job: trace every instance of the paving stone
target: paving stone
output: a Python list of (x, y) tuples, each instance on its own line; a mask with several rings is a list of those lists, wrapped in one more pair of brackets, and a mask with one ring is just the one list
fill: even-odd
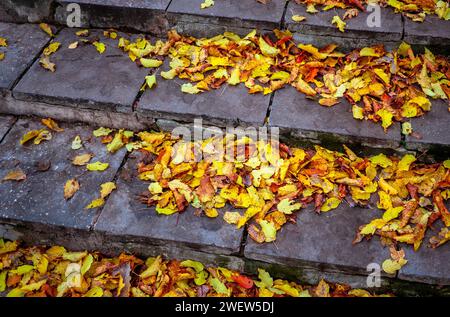
[(381, 264), (389, 255), (389, 250), (382, 246), (378, 238), (352, 245), (353, 240), (359, 227), (382, 215), (378, 210), (364, 209), (355, 207), (351, 208), (344, 202), (337, 209), (318, 215), (309, 207), (299, 212), (297, 218), (297, 224), (286, 224), (277, 234), (276, 242), (259, 244), (249, 238), (244, 253), (246, 258), (265, 262), (302, 268), (314, 267), (324, 270), (336, 270), (347, 273), (368, 275), (367, 266), (371, 263)]
[(132, 237), (146, 241), (150, 244), (157, 245), (169, 245), (193, 249), (197, 251), (225, 254), (238, 253), (240, 245), (243, 229), (238, 230), (233, 226), (224, 222), (221, 215), (215, 219), (211, 219), (204, 216), (196, 216), (192, 207), (180, 214), (168, 216), (157, 214), (154, 208), (147, 207), (137, 199), (139, 195), (147, 190), (149, 184), (138, 179), (136, 165), (142, 155), (139, 151), (131, 155), (120, 174), (117, 184), (118, 189), (111, 194), (95, 226), (94, 230), (110, 235), (121, 235), (123, 240)]
[[(96, 138), (92, 137), (92, 130), (86, 126), (68, 126), (61, 124), (65, 131), (60, 133), (52, 132), (53, 138), (38, 145), (30, 144), (20, 145), (19, 141), (26, 132), (35, 129), (40, 129), (44, 126), (37, 120), (30, 120), (20, 119), (13, 127), (1, 144), (0, 159), (0, 180), (10, 171), (19, 168), (23, 170), (27, 176), (26, 180), (18, 182), (14, 181), (8, 181), (0, 182), (0, 191), (2, 195), (0, 202), (0, 222), (9, 221), (22, 224), (27, 223), (39, 223), (48, 226), (63, 226), (69, 228), (88, 229), (92, 224), (98, 213), (95, 209), (88, 210), (84, 209), (92, 200), (99, 197), (100, 184), (113, 180), (114, 176), (121, 164), (125, 154), (124, 150), (112, 154), (108, 153), (105, 146)], [(85, 167), (73, 166), (71, 161), (75, 156), (84, 153), (91, 153), (95, 156), (91, 161), (109, 162), (109, 167), (104, 172), (88, 172)], [(70, 200), (66, 201), (63, 192), (66, 181), (75, 177), (80, 185), (80, 189)], [(72, 140), (78, 135), (82, 138), (83, 148), (76, 151), (71, 149)]]
[(83, 45), (81, 41), (77, 49), (68, 49), (69, 44), (81, 39), (75, 35), (76, 29), (63, 29), (54, 40), (61, 43), (60, 49), (49, 58), (56, 66), (56, 72), (52, 73), (39, 65), (39, 61), (35, 62), (16, 87), (13, 92), (15, 98), (30, 101), (36, 101), (82, 108), (106, 110), (121, 112), (132, 112), (132, 106), (147, 73), (145, 69), (139, 67), (131, 62), (127, 55), (122, 52), (117, 47), (117, 40), (108, 39), (103, 36), (101, 30), (91, 30), (91, 39), (98, 37), (106, 46), (106, 50), (103, 54), (99, 54), (93, 45)]
[(10, 129), (13, 124), (15, 123), (16, 119), (12, 116), (8, 116), (0, 115), (0, 143)]
[(428, 15), (423, 23), (418, 23), (411, 20), (405, 17), (404, 34), (404, 40), (409, 43), (416, 44), (420, 44), (424, 45), (433, 46), (444, 47), (444, 51), (448, 54), (450, 53), (450, 47), (449, 43), (450, 39), (450, 21), (447, 21), (440, 19), (436, 16), (432, 15)]
[[(370, 39), (374, 41), (394, 41), (402, 39), (403, 24), (401, 15), (395, 14), (392, 10), (387, 8), (381, 10), (381, 19), (380, 27), (371, 27), (367, 22), (368, 17), (372, 12), (360, 12), (358, 16), (354, 18), (345, 21), (346, 23), (345, 32), (340, 32), (331, 22), (334, 16), (339, 15), (342, 20), (345, 10), (339, 9), (334, 9), (327, 11), (322, 11), (316, 14), (310, 14), (306, 12), (306, 6), (297, 4), (292, 1), (288, 4), (285, 19), (285, 24), (288, 29), (303, 34), (312, 34), (326, 36), (335, 36), (342, 37)], [(302, 22), (295, 22), (291, 19), (293, 15), (298, 15), (306, 17), (306, 20)]]
[(165, 15), (165, 11), (171, 0), (154, 0), (150, 1), (144, 0), (59, 0), (55, 15), (55, 20), (66, 26), (68, 16), (72, 12), (67, 10), (69, 4), (75, 3), (80, 5), (81, 13), (81, 27), (114, 28), (133, 29), (142, 32), (151, 33), (155, 35), (165, 35), (169, 29), (169, 25)]
[(39, 29), (38, 25), (24, 24), (21, 25), (8, 23), (0, 23), (0, 37), (6, 38), (8, 46), (6, 47), (0, 47), (0, 53), (5, 53), (5, 57), (4, 60), (0, 61), (0, 92), (11, 89), (16, 81), (22, 74), (33, 62), (43, 47), (45, 46), (49, 39), (47, 35)]
[(440, 100), (432, 100), (432, 110), (423, 116), (418, 118), (412, 118), (411, 122), (414, 132), (418, 134), (421, 138), (419, 139), (413, 135), (406, 136), (406, 148), (416, 150), (427, 150), (427, 151), (437, 155), (443, 159), (447, 159), (450, 155), (450, 123), (449, 125), (450, 113), (448, 110), (449, 106), (448, 101)]
[(400, 126), (397, 122), (391, 126), (386, 134), (380, 124), (373, 123), (372, 121), (361, 121), (353, 118), (350, 104), (343, 98), (339, 104), (332, 107), (324, 107), (320, 105), (314, 100), (308, 99), (304, 94), (297, 91), (293, 87), (289, 86), (276, 92), (273, 101), (269, 121), (271, 126), (275, 126), (280, 127), (281, 132), (285, 131), (295, 134), (297, 138), (317, 139), (327, 143), (340, 142), (352, 144), (360, 143), (364, 145), (375, 147), (379, 147), (398, 148), (401, 139), (400, 130)]
[[(185, 122), (192, 122), (194, 118), (201, 118), (210, 123), (222, 126), (229, 124), (255, 125), (258, 126), (263, 126), (270, 100), (270, 95), (255, 94), (251, 95), (246, 87), (242, 85), (234, 86), (225, 85), (216, 90), (212, 89), (204, 93), (196, 94), (188, 94), (181, 92), (181, 85), (187, 82), (179, 79), (169, 80), (162, 79), (158, 70), (157, 79), (157, 85), (154, 89), (145, 91), (138, 103), (136, 112), (155, 118), (160, 118), (178, 120)], [(169, 69), (168, 64), (170, 60), (167, 59), (162, 69), (165, 70)]]
[[(200, 6), (205, 0), (190, 0), (188, 6), (184, 0), (172, 0), (167, 11), (169, 20), (172, 26), (176, 26), (177, 30), (183, 29), (183, 25), (188, 25), (194, 23), (200, 23), (209, 24), (210, 32), (209, 36), (213, 36), (217, 34), (212, 34), (218, 25), (229, 27), (253, 28), (269, 30), (279, 27), (282, 20), (285, 5), (285, 1), (281, 0), (273, 0), (266, 4), (255, 3), (253, 0), (242, 0), (238, 1), (230, 0), (226, 0), (216, 1), (213, 7), (206, 8), (201, 10)], [(196, 33), (191, 35), (197, 36)]]
[[(439, 219), (433, 226), (433, 228), (428, 230), (418, 251), (414, 251), (412, 247), (408, 246), (402, 247), (405, 251), (405, 257), (408, 261), (408, 263), (400, 269), (398, 278), (405, 280), (438, 285), (446, 285), (450, 286), (450, 243), (447, 243), (435, 249), (429, 248), (429, 239), (433, 236), (437, 236), (443, 225)], [(450, 209), (450, 200), (446, 204), (447, 208)]]
[(17, 23), (28, 22), (33, 23), (43, 21), (52, 21), (52, 6), (53, 0), (2, 0), (0, 4), (0, 21), (9, 22), (13, 22)]

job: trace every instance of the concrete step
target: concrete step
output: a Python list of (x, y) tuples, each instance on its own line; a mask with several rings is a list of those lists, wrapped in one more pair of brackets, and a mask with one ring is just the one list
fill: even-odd
[(169, 59), (155, 71), (158, 85), (153, 89), (139, 92), (148, 71), (135, 65), (117, 46), (117, 41), (103, 37), (102, 30), (91, 30), (91, 38), (100, 37), (107, 48), (104, 54), (99, 54), (93, 45), (82, 45), (75, 50), (68, 49), (69, 44), (79, 39), (75, 34), (76, 30), (68, 28), (61, 29), (54, 40), (61, 43), (61, 47), (51, 58), (58, 70), (52, 73), (39, 66), (39, 56), (49, 40), (37, 25), (29, 24), (19, 25), (0, 22), (0, 36), (8, 38), (9, 45), (5, 59), (0, 64), (1, 75), (0, 80), (0, 112), (5, 114), (46, 116), (65, 121), (80, 122), (137, 130), (149, 128), (169, 131), (177, 125), (191, 125), (196, 117), (202, 119), (205, 126), (215, 126), (221, 128), (240, 126), (247, 127), (260, 127), (266, 125), (280, 130), (282, 140), (294, 144), (321, 144), (339, 150), (342, 143), (347, 143), (361, 153), (370, 153), (382, 150), (400, 153), (415, 151), (427, 154), (430, 158), (445, 159), (450, 155), (450, 140), (447, 105), (444, 100), (432, 100), (432, 111), (422, 117), (410, 119), (416, 136), (402, 136), (400, 124), (396, 123), (385, 133), (379, 124), (353, 119), (350, 105), (344, 100), (337, 106), (329, 108), (320, 106), (291, 87), (287, 87), (265, 96), (261, 94), (250, 95), (243, 85), (227, 86), (198, 95), (189, 95), (179, 91), (183, 80), (165, 80), (160, 75), (160, 71), (169, 69)]
[[(169, 216), (158, 215), (154, 210), (138, 202), (138, 196), (149, 184), (136, 178), (136, 164), (140, 154), (136, 152), (129, 154), (123, 149), (111, 155), (99, 139), (91, 137), (94, 127), (78, 124), (62, 123), (63, 132), (53, 132), (53, 138), (38, 145), (20, 145), (19, 140), (29, 130), (43, 128), (39, 119), (0, 116), (0, 180), (13, 168), (21, 168), (28, 177), (23, 182), (0, 182), (0, 236), (12, 240), (19, 239), (29, 244), (60, 244), (75, 250), (99, 250), (109, 255), (114, 255), (121, 251), (127, 251), (143, 256), (162, 254), (170, 258), (199, 260), (211, 264), (252, 272), (258, 267), (265, 267), (276, 277), (294, 278), (306, 283), (317, 283), (321, 278), (347, 283), (355, 287), (367, 287), (368, 265), (374, 263), (379, 265), (389, 257), (389, 250), (376, 239), (352, 245), (354, 234), (360, 225), (380, 214), (379, 210), (354, 207), (344, 204), (331, 212), (319, 215), (307, 208), (298, 213), (297, 224), (286, 225), (278, 234), (277, 240), (273, 243), (257, 244), (247, 237), (246, 229), (238, 229), (224, 222), (221, 217), (211, 219), (204, 216), (196, 216), (192, 208), (180, 214)], [(425, 294), (450, 294), (450, 272), (447, 264), (450, 258), (450, 243), (434, 251), (423, 246), (417, 253), (406, 247), (408, 263), (397, 275), (388, 275), (383, 273), (380, 291), (393, 289), (400, 294), (410, 295)], [(78, 167), (71, 164), (71, 158), (82, 153), (92, 153), (96, 161), (108, 162), (110, 166), (105, 172), (86, 172), (84, 167)], [(84, 208), (98, 196), (100, 184), (113, 180), (118, 186), (111, 194), (102, 208), (88, 210)], [(66, 180), (76, 178), (81, 185), (80, 190), (67, 202), (63, 197), (63, 190)], [(71, 149), (72, 140), (78, 135), (82, 138), (83, 148), (77, 151)], [(228, 212), (231, 207), (224, 207)]]
[[(358, 16), (347, 21), (345, 33), (340, 32), (330, 21), (335, 14), (343, 18), (344, 10), (333, 9), (313, 15), (306, 12), (305, 6), (297, 4), (293, 1), (273, 0), (264, 5), (252, 0), (243, 0), (239, 1), (227, 0), (216, 1), (214, 6), (204, 9), (199, 8), (203, 0), (191, 0), (187, 6), (185, 0), (130, 1), (112, 0), (31, 0), (26, 2), (18, 0), (4, 0), (0, 5), (0, 21), (9, 22), (27, 22), (50, 21), (65, 26), (73, 11), (73, 4), (79, 4), (81, 16), (81, 27), (100, 28), (114, 28), (149, 33), (158, 36), (165, 36), (169, 29), (174, 28), (181, 33), (197, 36), (212, 36), (225, 31), (232, 31), (238, 33), (248, 33), (248, 29), (271, 30), (278, 28), (286, 28), (292, 30), (296, 38), (318, 45), (336, 43), (346, 48), (365, 46), (382, 42), (388, 45), (394, 45), (403, 40), (420, 47), (428, 46), (442, 53), (449, 53), (450, 22), (440, 19), (434, 15), (427, 16), (425, 22), (418, 23), (393, 12), (391, 8), (381, 8), (379, 25), (374, 26), (367, 22), (371, 12), (360, 12)], [(292, 20), (293, 15), (305, 16), (306, 20), (299, 23)]]

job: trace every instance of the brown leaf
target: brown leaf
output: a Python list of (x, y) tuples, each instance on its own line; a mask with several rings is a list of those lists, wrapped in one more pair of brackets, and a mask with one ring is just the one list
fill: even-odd
[(67, 181), (64, 187), (64, 197), (67, 201), (69, 199), (78, 191), (80, 187), (78, 181), (75, 179), (71, 179)]

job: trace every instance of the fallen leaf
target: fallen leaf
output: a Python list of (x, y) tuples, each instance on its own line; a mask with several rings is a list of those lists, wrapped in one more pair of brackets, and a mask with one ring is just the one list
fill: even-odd
[(58, 124), (52, 119), (50, 118), (46, 118), (48, 119), (43, 119), (41, 120), (42, 124), (49, 128), (50, 129), (57, 132), (62, 132), (65, 130), (61, 128), (60, 128)]
[(50, 61), (49, 56), (45, 56), (41, 58), (40, 57), (39, 63), (43, 68), (52, 72), (55, 72), (56, 70), (56, 65)]
[(307, 19), (306, 18), (306, 17), (298, 15), (293, 15), (292, 18), (293, 21), (296, 22), (301, 22)]
[(79, 183), (76, 179), (71, 179), (67, 181), (64, 187), (64, 198), (67, 200), (73, 197), (73, 196), (79, 189), (80, 188)]
[(44, 23), (40, 23), (39, 26), (41, 29), (43, 31), (51, 37), (55, 37), (54, 36), (51, 26), (47, 25), (49, 24)]
[(98, 161), (93, 163), (87, 164), (87, 170), (92, 171), (102, 171), (106, 170), (109, 166), (109, 163), (103, 163)]
[(97, 41), (96, 41), (92, 43), (100, 54), (103, 54), (105, 52), (106, 48), (105, 44)]
[(108, 182), (100, 185), (101, 187), (100, 195), (103, 199), (107, 197), (111, 192), (117, 188), (114, 182)]
[(26, 174), (19, 168), (17, 168), (17, 169), (9, 171), (6, 175), (2, 180), (3, 181), (8, 181), (12, 180), (17, 181), (22, 181), (26, 179)]
[(203, 9), (210, 7), (214, 5), (214, 0), (205, 0), (202, 4), (201, 2), (200, 8)]
[(105, 201), (103, 198), (97, 198), (90, 202), (85, 208), (86, 209), (92, 209), (100, 207), (104, 205)]
[(82, 148), (82, 141), (79, 135), (77, 135), (72, 142), (71, 147), (72, 150), (77, 150), (81, 148)]
[(332, 20), (332, 24), (335, 24), (337, 28), (338, 28), (340, 32), (345, 32), (345, 28), (346, 24), (344, 21), (342, 21), (340, 17), (336, 15), (337, 16), (334, 16)]
[(93, 156), (92, 154), (88, 153), (84, 154), (78, 155), (72, 160), (72, 164), (78, 166), (83, 166), (87, 164), (91, 159)]

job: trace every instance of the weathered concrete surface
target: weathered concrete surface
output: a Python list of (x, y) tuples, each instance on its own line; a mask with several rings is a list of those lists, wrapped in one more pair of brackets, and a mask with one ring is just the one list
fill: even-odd
[[(181, 85), (187, 82), (179, 79), (169, 80), (163, 79), (157, 71), (157, 86), (150, 90), (145, 91), (138, 103), (136, 111), (144, 116), (149, 116), (156, 119), (160, 118), (178, 120), (184, 122), (192, 122), (194, 118), (201, 118), (207, 122), (220, 126), (224, 126), (232, 124), (254, 125), (259, 126), (263, 126), (270, 100), (270, 95), (256, 94), (252, 95), (248, 93), (248, 89), (242, 85), (234, 86), (224, 85), (218, 89), (212, 89), (206, 92), (197, 94), (186, 94), (181, 91)], [(166, 71), (169, 60), (166, 60), (162, 69)]]
[(41, 31), (37, 25), (25, 24), (20, 25), (9, 23), (0, 23), (0, 37), (6, 38), (8, 46), (6, 47), (0, 47), (0, 53), (5, 53), (5, 57), (4, 60), (0, 61), (0, 92), (11, 89), (15, 82), (32, 63), (39, 53), (49, 40), (49, 38), (45, 33)]
[(389, 250), (383, 247), (377, 238), (352, 245), (353, 240), (359, 227), (369, 222), (373, 219), (379, 217), (380, 212), (376, 210), (349, 207), (345, 201), (337, 209), (318, 215), (309, 207), (299, 212), (297, 218), (297, 224), (287, 224), (278, 232), (276, 241), (272, 243), (258, 244), (249, 238), (244, 250), (245, 258), (294, 267), (298, 267), (301, 270), (311, 268), (327, 271), (336, 271), (362, 275), (368, 275), (367, 266), (371, 263), (381, 264), (389, 255)]
[(165, 36), (169, 28), (169, 24), (165, 15), (165, 11), (171, 0), (151, 0), (153, 1), (140, 0), (58, 0), (55, 16), (55, 20), (61, 24), (66, 25), (67, 19), (71, 13), (68, 9), (68, 4), (75, 3), (80, 5), (81, 13), (81, 27), (113, 28), (122, 29), (131, 29), (156, 35), (161, 35)]
[(52, 21), (52, 6), (53, 0), (2, 0), (0, 3), (0, 21), (8, 22), (12, 22), (19, 23), (28, 22), (32, 23), (44, 21)]
[[(92, 137), (92, 129), (82, 125), (68, 127), (67, 125), (61, 124), (65, 131), (60, 133), (52, 132), (53, 138), (38, 145), (29, 142), (22, 146), (19, 142), (23, 135), (30, 130), (46, 128), (37, 120), (30, 120), (20, 119), (13, 127), (1, 144), (0, 159), (0, 180), (10, 171), (19, 168), (28, 176), (24, 181), (5, 181), (0, 183), (0, 191), (2, 195), (0, 202), (0, 222), (9, 221), (19, 223), (40, 223), (49, 226), (63, 226), (69, 228), (87, 229), (91, 227), (98, 212), (96, 209), (84, 209), (92, 200), (99, 197), (100, 184), (111, 181), (119, 168), (125, 155), (124, 150), (113, 154), (108, 153), (105, 146), (96, 138)], [(84, 153), (92, 153), (94, 156), (91, 162), (99, 161), (110, 163), (109, 167), (104, 172), (88, 172), (84, 166), (75, 166), (70, 162), (75, 156)], [(80, 189), (70, 200), (66, 201), (63, 192), (66, 181), (75, 177), (80, 185)], [(79, 150), (71, 150), (72, 140), (78, 135), (82, 138), (83, 148)]]
[(431, 46), (438, 48), (441, 53), (450, 54), (450, 21), (443, 20), (434, 15), (428, 15), (423, 23), (417, 23), (405, 17), (404, 34), (404, 41), (409, 43), (422, 45), (430, 47)]
[(122, 52), (117, 47), (117, 41), (104, 37), (101, 31), (91, 30), (89, 39), (99, 38), (106, 46), (105, 52), (101, 55), (92, 44), (83, 45), (80, 41), (77, 49), (68, 49), (69, 44), (81, 40), (75, 33), (78, 29), (63, 29), (54, 40), (61, 43), (60, 49), (49, 58), (56, 66), (56, 72), (52, 73), (40, 66), (38, 59), (14, 89), (13, 94), (15, 98), (22, 100), (43, 102), (74, 107), (121, 112), (132, 112), (132, 106), (147, 73), (145, 69), (139, 67), (131, 62), (127, 55)]
[[(201, 9), (199, 5), (205, 1), (201, 0), (190, 0), (188, 6), (184, 0), (173, 0), (169, 6), (167, 13), (171, 26), (183, 33), (190, 24), (198, 24), (197, 30), (190, 28), (195, 33), (189, 35), (200, 36), (215, 36), (220, 29), (225, 27), (256, 28), (262, 30), (272, 30), (279, 27), (283, 16), (285, 1), (281, 0), (273, 0), (266, 4), (255, 3), (253, 0), (242, 0), (238, 1), (230, 0), (226, 0), (216, 1), (213, 7)], [(205, 25), (202, 28), (201, 24)]]
[(139, 131), (149, 129), (155, 129), (155, 125), (154, 120), (146, 118), (145, 120), (139, 117), (134, 113), (124, 113), (75, 107), (59, 106), (42, 102), (18, 100), (12, 97), (10, 93), (6, 93), (1, 102), (0, 113), (29, 116), (50, 117), (54, 119), (74, 123), (81, 122), (96, 126), (102, 126), (120, 129), (124, 128), (135, 131)]
[(377, 124), (370, 121), (361, 121), (353, 118), (351, 110), (351, 105), (343, 98), (339, 104), (332, 107), (325, 107), (320, 105), (314, 100), (309, 99), (302, 93), (289, 86), (276, 92), (274, 98), (270, 115), (269, 122), (270, 126), (276, 126), (281, 128), (282, 133), (289, 133), (297, 138), (304, 138), (308, 139), (319, 140), (326, 145), (333, 143), (339, 142), (351, 144), (359, 144), (375, 147), (395, 148), (399, 147), (401, 138), (400, 131), (400, 126), (397, 122), (389, 128), (386, 134), (380, 124)]
[(12, 116), (8, 116), (0, 115), (0, 143), (17, 119)]
[[(407, 149), (424, 151), (425, 150), (437, 158), (444, 160), (450, 158), (450, 126), (449, 122), (450, 118), (449, 105), (448, 101), (442, 100), (432, 100), (432, 109), (423, 116), (418, 118), (412, 118), (410, 122), (411, 122), (414, 134), (405, 137), (405, 145)], [(415, 137), (416, 133), (420, 138)]]
[[(411, 281), (444, 286), (450, 286), (450, 246), (449, 242), (435, 249), (430, 248), (429, 241), (432, 236), (437, 236), (443, 225), (440, 220), (434, 224), (432, 229), (429, 229), (424, 238), (421, 246), (418, 251), (415, 252), (411, 246), (405, 246), (404, 248), (406, 256), (405, 257), (408, 261), (408, 263), (400, 269), (398, 277), (401, 279)], [(447, 208), (450, 208), (450, 201), (446, 203)]]
[[(393, 13), (393, 10), (387, 8), (381, 10), (381, 14), (380, 27), (371, 27), (367, 22), (370, 12), (360, 12), (358, 16), (351, 19), (345, 20), (346, 24), (344, 33), (340, 32), (331, 22), (334, 16), (338, 15), (342, 20), (345, 10), (339, 9), (334, 9), (327, 11), (321, 11), (316, 14), (310, 14), (306, 12), (306, 6), (297, 4), (292, 1), (288, 5), (285, 18), (285, 26), (290, 30), (303, 34), (311, 34), (323, 36), (331, 36), (368, 39), (374, 43), (378, 41), (397, 41), (402, 38), (403, 24), (401, 15)], [(299, 22), (295, 22), (291, 19), (293, 15), (298, 15), (306, 17), (306, 20)]]
[(223, 221), (221, 216), (215, 219), (210, 219), (205, 216), (196, 216), (192, 207), (180, 214), (168, 216), (164, 215), (158, 215), (154, 207), (150, 208), (138, 201), (138, 196), (147, 190), (148, 184), (137, 179), (137, 162), (144, 158), (141, 152), (136, 152), (131, 154), (120, 173), (117, 185), (118, 189), (112, 193), (93, 230), (101, 232), (108, 236), (115, 236), (119, 235), (123, 238), (145, 242), (152, 245), (167, 245), (192, 249), (198, 251), (222, 254), (231, 254), (238, 253), (243, 232), (243, 228), (239, 230)]

